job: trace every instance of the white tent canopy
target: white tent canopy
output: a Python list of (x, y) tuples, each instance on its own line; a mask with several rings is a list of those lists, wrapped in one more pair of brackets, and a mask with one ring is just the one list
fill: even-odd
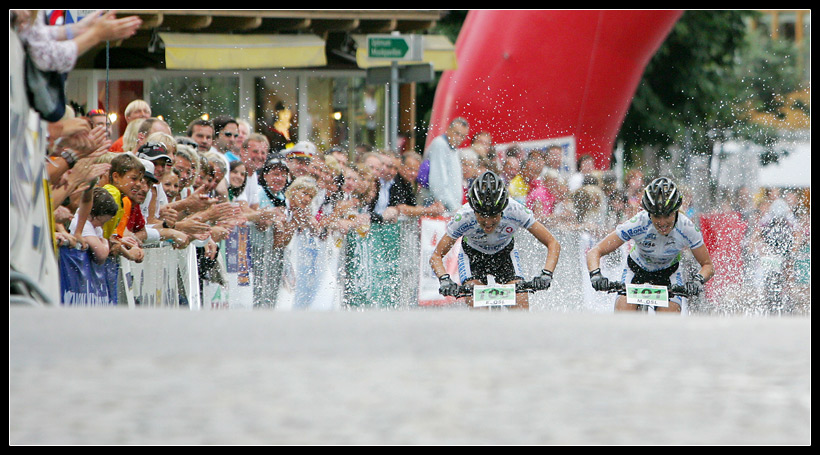
[(799, 143), (790, 149), (789, 155), (780, 159), (778, 163), (769, 164), (760, 168), (759, 179), (759, 185), (765, 187), (796, 187), (803, 188), (811, 186), (811, 142), (806, 143)]
[(749, 142), (741, 142), (731, 141), (716, 145), (715, 152), (720, 158), (712, 161), (712, 173), (720, 187), (735, 188), (740, 186), (794, 188), (811, 188), (811, 144), (810, 140), (781, 142), (774, 147), (778, 150), (788, 149), (788, 155), (780, 158), (778, 162), (764, 166), (760, 164), (759, 158), (764, 149), (760, 146)]

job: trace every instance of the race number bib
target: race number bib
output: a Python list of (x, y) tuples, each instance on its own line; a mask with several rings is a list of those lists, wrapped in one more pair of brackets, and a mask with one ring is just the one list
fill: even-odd
[(473, 289), (473, 307), (491, 307), (516, 306), (516, 293), (515, 284), (506, 284), (504, 285), (476, 285)]
[(661, 286), (646, 284), (626, 284), (626, 291), (627, 303), (632, 304), (644, 305), (656, 307), (668, 307), (668, 291), (666, 286)]

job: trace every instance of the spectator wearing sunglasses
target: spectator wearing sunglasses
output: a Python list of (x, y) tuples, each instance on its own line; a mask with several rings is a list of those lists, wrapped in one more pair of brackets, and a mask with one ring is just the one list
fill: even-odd
[(213, 129), (214, 133), (212, 146), (210, 150), (220, 157), (223, 162), (225, 171), (224, 178), (220, 179), (220, 183), (224, 183), (226, 189), (228, 184), (227, 179), (231, 161), (239, 160), (239, 152), (235, 147), (235, 138), (238, 133), (238, 124), (236, 120), (229, 116), (222, 115), (217, 117), (212, 120)]
[(237, 120), (228, 116), (220, 116), (213, 119), (214, 129), (214, 147), (219, 152), (227, 157), (231, 161), (239, 160), (239, 150), (236, 143), (236, 139), (239, 134), (239, 126)]

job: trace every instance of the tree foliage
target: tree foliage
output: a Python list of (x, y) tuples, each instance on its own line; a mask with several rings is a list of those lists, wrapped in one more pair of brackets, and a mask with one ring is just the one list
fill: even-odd
[[(711, 154), (713, 143), (731, 137), (745, 138), (763, 146), (771, 146), (778, 134), (777, 127), (757, 120), (753, 113), (781, 116), (786, 94), (799, 89), (800, 77), (796, 64), (789, 60), (798, 54), (788, 42), (770, 39), (749, 28), (749, 21), (758, 18), (761, 13), (751, 10), (686, 10), (647, 66), (617, 138), (625, 147), (625, 157), (628, 164), (646, 146), (662, 151), (675, 144), (685, 144), (689, 153)], [(436, 86), (435, 81), (429, 84), (419, 84), (417, 91), (418, 114), (416, 135), (422, 144)], [(451, 11), (438, 25), (436, 32), (447, 34), (455, 41), (467, 11)], [(808, 105), (796, 107), (808, 111)], [(776, 159), (776, 153), (767, 155)]]
[(795, 66), (788, 61), (790, 55), (796, 55), (786, 43), (770, 40), (751, 30), (747, 22), (759, 13), (752, 11), (686, 11), (649, 63), (626, 116), (618, 138), (624, 144), (628, 163), (636, 152), (648, 146), (662, 151), (673, 144), (686, 143), (689, 153), (710, 154), (714, 141), (734, 137), (741, 137), (769, 147), (778, 135), (775, 127), (754, 121), (753, 112), (774, 112), (782, 106), (783, 95), (799, 88), (799, 78)]

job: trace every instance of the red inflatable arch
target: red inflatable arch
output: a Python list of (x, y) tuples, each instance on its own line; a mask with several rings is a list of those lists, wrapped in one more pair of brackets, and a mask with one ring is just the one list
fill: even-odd
[(503, 11), (481, 10), (469, 12), (456, 43), (457, 69), (443, 73), (435, 97), (427, 142), (442, 133), (454, 117), (465, 117), (471, 124), (471, 134), (480, 130), (490, 131), (496, 144), (544, 140), (562, 137), (574, 137), (576, 155), (593, 154), (598, 168), (608, 168), (614, 142), (646, 65), (683, 12), (638, 10), (576, 11), (566, 10), (544, 11), (509, 10)]

